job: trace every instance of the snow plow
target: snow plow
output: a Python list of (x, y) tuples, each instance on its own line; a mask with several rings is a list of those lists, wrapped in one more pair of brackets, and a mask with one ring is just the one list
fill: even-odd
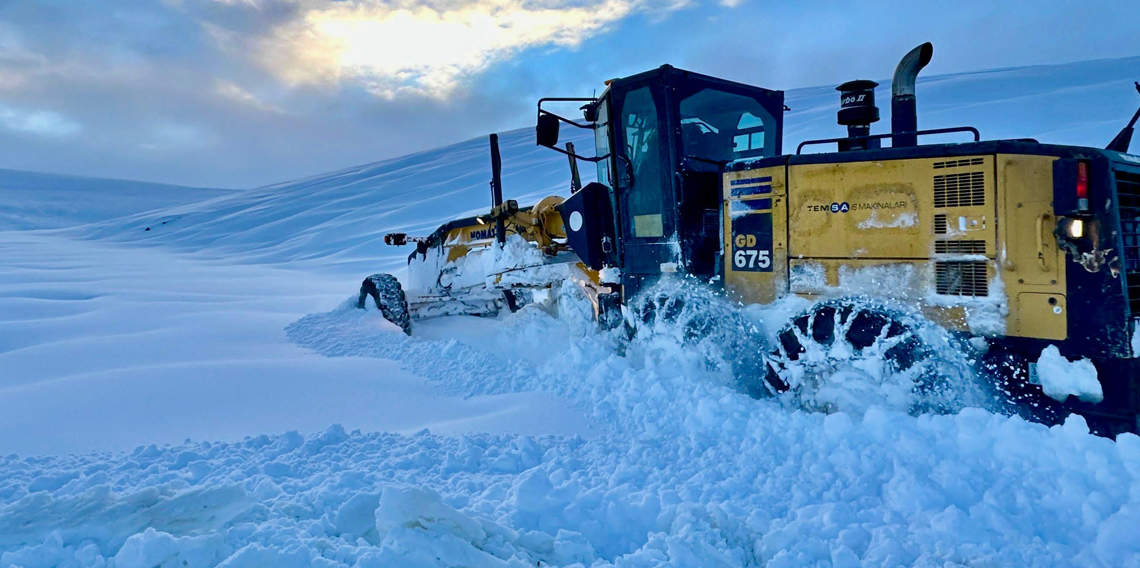
[[(915, 88), (917, 75), (934, 54), (929, 42), (912, 50), (898, 64), (891, 84), (891, 131), (872, 135), (870, 126), (879, 120), (875, 81), (859, 80), (840, 84), (837, 123), (847, 128), (847, 136), (801, 142), (793, 153), (783, 153), (784, 92), (722, 80), (668, 66), (612, 81), (595, 97), (543, 99), (538, 102), (537, 144), (596, 165), (598, 180), (513, 220), (498, 201), (489, 216), (439, 228), (448, 235), (415, 244), (440, 251), (428, 274), (443, 274), (465, 262), (463, 233), (476, 234), (475, 223), (503, 222), (505, 229), (477, 234), (499, 237), (492, 251), (511, 248), (503, 237), (515, 227), (516, 240), (543, 254), (527, 269), (541, 274), (564, 254), (566, 272), (533, 279), (508, 277), (511, 271), (484, 271), (484, 283), (461, 289), (489, 296), (483, 314), (571, 276), (588, 285), (599, 319), (608, 322), (664, 279), (690, 279), (740, 304), (768, 304), (793, 295), (814, 301), (813, 306), (789, 320), (770, 346), (756, 345), (766, 359), (751, 391), (813, 399), (839, 377), (858, 375), (869, 381), (897, 381), (900, 387), (918, 393), (963, 380), (961, 371), (937, 364), (938, 352), (962, 347), (974, 372), (1004, 410), (1052, 424), (1075, 412), (1084, 416), (1094, 431), (1107, 435), (1137, 431), (1140, 397), (1140, 158), (1127, 153), (1136, 116), (1105, 149), (1045, 144), (1029, 139), (983, 141), (976, 127), (918, 129)], [(596, 155), (585, 156), (557, 146), (562, 125), (594, 132)], [(581, 104), (582, 121), (555, 114), (552, 105)], [(408, 306), (431, 315), (434, 295), (408, 299)], [(919, 144), (930, 136), (967, 138), (966, 142)], [(932, 339), (931, 329), (949, 335), (954, 345)], [(457, 290), (441, 275), (433, 290)]]

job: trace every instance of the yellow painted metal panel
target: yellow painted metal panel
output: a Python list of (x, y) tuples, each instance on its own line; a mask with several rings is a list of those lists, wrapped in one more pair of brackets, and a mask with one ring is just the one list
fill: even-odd
[(1000, 262), (1002, 277), (1010, 302), (1006, 333), (1015, 336), (1065, 340), (1067, 336), (1067, 312), (1059, 318), (1042, 298), (1058, 298), (1063, 302), (1066, 286), (1064, 254), (1058, 247), (1053, 233), (1057, 220), (1053, 212), (1052, 164), (1056, 157), (1017, 155), (997, 155), (997, 166), (1000, 201), (999, 206), (1001, 249)]
[(1008, 335), (1056, 340), (1063, 340), (1067, 338), (1067, 313), (1066, 296), (1059, 294), (1037, 293), (1021, 293), (1016, 296), (1017, 311), (1009, 331)]
[[(790, 255), (794, 258), (880, 258), (913, 259), (929, 258), (935, 254), (933, 239), (983, 241), (986, 256), (992, 258), (995, 252), (992, 156), (977, 156), (951, 160), (940, 158), (801, 165), (789, 167), (789, 224), (791, 228)], [(936, 234), (935, 215), (942, 215), (944, 234)]]
[[(724, 237), (723, 248), (725, 268), (725, 287), (739, 300), (746, 303), (764, 303), (774, 301), (787, 292), (787, 239), (785, 183), (785, 166), (726, 173), (723, 178), (724, 200), (722, 211)], [(764, 272), (736, 270), (733, 260), (733, 224), (735, 219), (740, 219), (745, 215), (770, 215), (772, 239), (770, 253), (771, 271)], [(771, 209), (759, 209), (734, 215), (731, 211), (733, 202), (748, 202), (748, 207), (759, 207), (763, 200), (771, 200)], [(742, 244), (748, 245), (747, 238)]]

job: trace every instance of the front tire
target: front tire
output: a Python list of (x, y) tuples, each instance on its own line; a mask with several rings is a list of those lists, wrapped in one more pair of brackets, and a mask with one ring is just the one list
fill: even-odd
[(370, 297), (385, 319), (401, 328), (406, 335), (411, 335), (411, 321), (409, 309), (405, 294), (399, 281), (393, 275), (381, 273), (372, 275), (364, 279), (362, 283), (356, 307), (360, 309), (367, 309), (367, 301)]

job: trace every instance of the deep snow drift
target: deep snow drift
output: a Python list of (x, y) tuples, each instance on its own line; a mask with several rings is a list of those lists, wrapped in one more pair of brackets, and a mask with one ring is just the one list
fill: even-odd
[[(414, 338), (347, 303), (363, 275), (400, 268), (409, 249), (383, 247), (379, 237), (390, 230), (426, 233), (443, 220), (487, 207), (489, 170), (485, 138), (385, 162), (150, 212), (124, 208), (117, 219), (56, 231), (0, 231), (0, 457), (0, 566), (232, 567), (253, 566), (1074, 566), (1140, 566), (1140, 437), (1125, 435), (1114, 441), (1090, 436), (1081, 418), (1050, 428), (972, 408), (950, 416), (914, 416), (884, 408), (826, 415), (742, 395), (720, 342), (692, 343), (674, 328), (659, 326), (629, 342), (583, 325), (568, 297), (559, 318), (537, 305), (496, 319), (446, 318), (417, 322)], [(919, 85), (920, 120), (924, 128), (974, 123), (988, 136), (1037, 136), (1044, 141), (1104, 145), (1136, 104), (1130, 82), (1140, 75), (1140, 57), (1118, 60), (925, 78)], [(506, 196), (524, 202), (567, 189), (565, 157), (534, 147), (529, 128), (502, 135)], [(832, 87), (790, 91), (787, 151), (800, 139), (837, 135)], [(741, 311), (763, 341), (803, 304), (791, 301)]]

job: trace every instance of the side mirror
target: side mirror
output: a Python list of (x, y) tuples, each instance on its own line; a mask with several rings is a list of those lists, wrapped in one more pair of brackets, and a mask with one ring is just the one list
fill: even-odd
[(597, 104), (588, 104), (581, 107), (585, 121), (591, 123), (596, 123), (598, 119), (598, 109)]
[(559, 137), (560, 121), (556, 116), (545, 112), (539, 112), (536, 127), (536, 140), (538, 145), (548, 147), (556, 147)]

